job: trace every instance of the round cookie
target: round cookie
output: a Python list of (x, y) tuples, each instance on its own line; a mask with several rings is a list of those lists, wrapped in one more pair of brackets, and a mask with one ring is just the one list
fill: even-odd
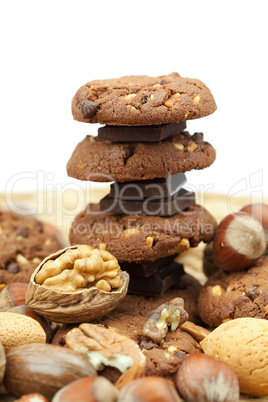
[(198, 303), (198, 310), (202, 321), (212, 327), (216, 327), (228, 320), (244, 317), (248, 317), (268, 319), (268, 256), (259, 261), (255, 266), (247, 270), (229, 273), (220, 271), (211, 276), (202, 289), (199, 296)]
[(203, 117), (213, 113), (216, 109), (216, 105), (213, 97), (209, 89), (198, 79), (183, 78), (177, 72), (172, 74), (154, 77), (142, 76), (125, 76), (117, 79), (95, 80), (84, 85), (78, 90), (73, 99), (72, 106), (72, 112), (75, 120), (92, 123), (97, 123), (113, 125), (129, 125), (133, 126), (146, 125), (153, 125), (176, 122)]
[(137, 143), (133, 142), (125, 143), (113, 143), (109, 141), (99, 141), (97, 137), (88, 136), (81, 142), (77, 146), (70, 159), (67, 166), (67, 171), (68, 175), (80, 180), (87, 180), (101, 182), (109, 182), (113, 181), (122, 182), (141, 180), (149, 180), (157, 178), (165, 178), (176, 173), (188, 171), (195, 169), (199, 170), (208, 167), (214, 162), (216, 155), (215, 149), (207, 142), (203, 142), (203, 135), (199, 132), (191, 136), (188, 132), (182, 132), (161, 142), (151, 143)]
[(10, 211), (0, 211), (0, 285), (16, 282), (28, 282), (31, 275), (34, 270), (45, 257), (64, 247), (64, 242), (56, 228), (49, 224), (41, 222), (32, 216), (26, 216), (18, 215)]
[(98, 204), (89, 204), (88, 208), (75, 217), (74, 221), (70, 230), (69, 238), (72, 245), (79, 244), (87, 244), (97, 248), (102, 243), (107, 244), (107, 250), (117, 258), (119, 262), (148, 261), (154, 261), (160, 258), (172, 255), (176, 255), (192, 246), (197, 246), (200, 241), (208, 242), (212, 240), (217, 225), (215, 220), (207, 210), (198, 205), (191, 206), (186, 210), (167, 218), (142, 215), (119, 215), (104, 213), (100, 213)]

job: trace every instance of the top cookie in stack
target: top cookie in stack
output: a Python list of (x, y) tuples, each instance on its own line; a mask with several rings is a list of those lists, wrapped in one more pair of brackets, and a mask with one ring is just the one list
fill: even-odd
[(201, 241), (209, 242), (213, 236), (216, 225), (214, 218), (203, 208), (195, 204), (195, 194), (182, 188), (186, 180), (184, 172), (194, 169), (202, 169), (211, 165), (215, 159), (215, 150), (211, 145), (203, 140), (203, 134), (197, 133), (190, 135), (186, 130), (186, 120), (203, 117), (216, 111), (216, 104), (210, 91), (201, 81), (182, 77), (175, 73), (159, 77), (132, 76), (115, 79), (89, 82), (78, 90), (73, 100), (72, 110), (75, 119), (84, 122), (106, 124), (99, 129), (97, 137), (87, 136), (76, 148), (67, 166), (69, 176), (82, 180), (102, 182), (112, 182), (110, 193), (96, 205), (91, 204), (81, 213), (75, 219), (70, 232), (70, 242), (74, 244), (81, 243), (88, 244), (97, 247), (104, 242), (108, 249), (131, 274), (130, 289), (134, 283), (133, 293), (139, 293), (140, 282), (134, 280), (141, 277), (143, 286), (146, 278), (152, 284), (154, 275), (159, 286), (157, 292), (150, 290), (148, 294), (156, 293), (161, 294), (179, 279), (179, 270), (168, 257), (176, 255)]

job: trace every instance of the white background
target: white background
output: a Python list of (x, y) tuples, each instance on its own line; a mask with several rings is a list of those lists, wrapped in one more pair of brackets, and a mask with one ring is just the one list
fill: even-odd
[(98, 126), (73, 121), (71, 111), (71, 100), (77, 89), (89, 80), (116, 77), (134, 74), (160, 75), (177, 71), (183, 76), (201, 79), (211, 90), (218, 106), (217, 112), (205, 118), (188, 122), (189, 132), (202, 131), (217, 151), (217, 160), (209, 169), (188, 173), (188, 181), (197, 189), (223, 193), (248, 194), (252, 193), (268, 195), (268, 170), (267, 161), (268, 145), (267, 113), (268, 103), (267, 18), (268, 0), (183, 1), (173, 0), (162, 1), (138, 0), (133, 1), (47, 0), (1, 1), (0, 14), (1, 60), (0, 65), (0, 127), (1, 138), (0, 169), (0, 191), (29, 192), (49, 188), (64, 188), (74, 185), (84, 186), (82, 182), (67, 177), (66, 165), (76, 145), (88, 134), (96, 134)]

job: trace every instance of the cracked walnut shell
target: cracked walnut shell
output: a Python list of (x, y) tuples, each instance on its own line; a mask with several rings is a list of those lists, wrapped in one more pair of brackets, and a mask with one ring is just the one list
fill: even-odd
[(71, 323), (75, 323), (88, 322), (105, 314), (113, 309), (125, 296), (127, 292), (129, 277), (127, 273), (121, 270), (115, 257), (105, 250), (93, 249), (92, 247), (83, 245), (75, 245), (77, 246), (68, 247), (53, 254), (44, 259), (31, 276), (26, 295), (26, 305), (48, 319), (58, 322)]

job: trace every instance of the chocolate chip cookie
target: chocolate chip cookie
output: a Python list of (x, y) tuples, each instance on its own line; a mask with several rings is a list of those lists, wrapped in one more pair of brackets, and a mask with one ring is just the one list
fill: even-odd
[(212, 327), (216, 327), (228, 320), (243, 317), (253, 317), (257, 318), (268, 319), (268, 257), (264, 257), (253, 267), (247, 270), (237, 272), (227, 273), (220, 271), (211, 276), (202, 289), (199, 296), (198, 304), (198, 308), (200, 316), (205, 323)]
[(142, 215), (117, 215), (106, 213), (99, 213), (99, 204), (89, 204), (89, 206), (75, 218), (71, 228), (69, 237), (71, 245), (80, 244), (87, 244), (95, 247), (99, 247), (100, 243), (106, 243), (108, 251), (114, 255), (120, 262), (145, 261), (151, 261), (171, 255), (175, 255), (186, 250), (191, 246), (197, 246), (200, 241), (208, 242), (212, 240), (216, 227), (216, 221), (207, 210), (198, 205), (191, 206), (187, 209), (168, 218)]
[(98, 80), (92, 81), (84, 85), (78, 90), (73, 99), (72, 106), (73, 115), (75, 120), (92, 123), (98, 123), (112, 125), (138, 126), (145, 125), (153, 125), (183, 121), (203, 117), (213, 113), (216, 109), (216, 105), (213, 97), (209, 89), (198, 79), (183, 78), (177, 72), (172, 74), (155, 77), (141, 76), (126, 76), (116, 79)]
[(191, 135), (187, 132), (182, 132), (163, 141), (155, 143), (134, 143), (136, 142), (113, 143), (109, 141), (101, 141), (92, 136), (87, 136), (83, 141), (78, 144), (69, 161), (67, 167), (67, 171), (68, 175), (80, 180), (87, 180), (101, 182), (113, 182), (111, 181), (123, 182), (139, 180), (147, 180), (159, 178), (165, 178), (176, 173), (188, 171), (195, 169), (199, 170), (208, 167), (214, 162), (216, 155), (215, 149), (207, 142), (203, 142), (203, 135), (199, 133)]
[(18, 215), (10, 211), (0, 211), (0, 284), (8, 284), (14, 282), (28, 282), (33, 271), (45, 257), (64, 247), (64, 242), (56, 228), (49, 224), (41, 222), (32, 216), (26, 216)]

